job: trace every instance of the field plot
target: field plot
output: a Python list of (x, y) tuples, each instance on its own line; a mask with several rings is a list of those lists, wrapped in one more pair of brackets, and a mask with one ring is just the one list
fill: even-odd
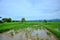
[(12, 22), (8, 23), (4, 23), (0, 24), (0, 40), (60, 40), (60, 22), (50, 22), (46, 23), (42, 22), (26, 22), (22, 23), (18, 22)]

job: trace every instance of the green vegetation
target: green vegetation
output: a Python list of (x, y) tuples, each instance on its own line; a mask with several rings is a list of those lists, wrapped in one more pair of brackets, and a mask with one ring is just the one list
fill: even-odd
[(49, 22), (51, 23), (46, 23), (48, 24), (44, 25), (46, 29), (53, 33), (58, 39), (59, 37), (59, 40), (60, 40), (60, 22)]
[(26, 21), (24, 17), (23, 19), (22, 17), (21, 22), (25, 22)]
[[(16, 30), (15, 31), (20, 29), (24, 29), (28, 27), (30, 27), (34, 29), (43, 28), (45, 28), (51, 32), (58, 38), (60, 38), (60, 22), (46, 22), (48, 23), (42, 22), (22, 22), (24, 23), (18, 22), (10, 22), (8, 23), (1, 23), (0, 26), (0, 33), (2, 33), (12, 29)], [(49, 32), (48, 34), (50, 34)], [(57, 29), (59, 30), (56, 30)]]
[(2, 21), (5, 22), (11, 22), (13, 20), (10, 18), (3, 18)]
[(47, 20), (44, 20), (45, 23), (47, 23)]

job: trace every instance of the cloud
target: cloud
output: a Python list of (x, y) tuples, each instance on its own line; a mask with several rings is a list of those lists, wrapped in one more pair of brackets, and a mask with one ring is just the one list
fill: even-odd
[[(49, 19), (54, 18), (59, 18), (60, 12), (60, 4), (59, 6), (60, 2), (59, 4), (60, 1), (58, 0), (2, 0), (0, 3), (1, 3), (0, 6), (0, 15), (4, 16), (5, 18), (5, 16), (14, 18), (15, 17), (20, 17), (20, 18), (25, 17), (29, 19), (29, 18), (32, 19), (47, 19), (51, 18)], [(58, 14), (59, 14), (59, 15), (58, 16)], [(15, 18), (16, 19), (18, 18)]]

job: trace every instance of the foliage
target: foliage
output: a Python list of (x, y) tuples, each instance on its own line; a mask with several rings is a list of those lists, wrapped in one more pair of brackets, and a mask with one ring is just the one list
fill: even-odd
[(44, 20), (45, 23), (47, 23), (47, 20)]
[(12, 20), (12, 22), (19, 22), (19, 20)]
[(25, 22), (26, 21), (24, 17), (23, 19), (22, 17), (21, 22)]
[(0, 19), (0, 23), (3, 23), (2, 19), (1, 21)]
[(2, 21), (5, 22), (11, 22), (13, 20), (10, 18), (3, 18)]

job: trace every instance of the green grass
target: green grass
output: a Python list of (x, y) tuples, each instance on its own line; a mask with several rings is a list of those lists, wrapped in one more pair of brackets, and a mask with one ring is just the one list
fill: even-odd
[[(48, 23), (42, 22), (22, 22), (24, 23), (18, 22), (10, 22), (8, 23), (4, 23), (0, 24), (0, 33), (2, 33), (12, 29), (17, 30), (22, 29), (26, 29), (24, 28), (30, 27), (34, 29), (42, 28), (46, 28), (47, 29), (55, 35), (56, 35), (56, 37), (60, 38), (60, 26), (60, 22), (46, 22)], [(59, 31), (54, 30), (57, 28), (59, 29)], [(39, 26), (34, 26), (34, 25), (38, 25)]]
[[(60, 40), (60, 22), (52, 22), (50, 23), (49, 23), (45, 25), (44, 25), (46, 29), (53, 33), (56, 37)], [(59, 31), (55, 30), (57, 27)]]

